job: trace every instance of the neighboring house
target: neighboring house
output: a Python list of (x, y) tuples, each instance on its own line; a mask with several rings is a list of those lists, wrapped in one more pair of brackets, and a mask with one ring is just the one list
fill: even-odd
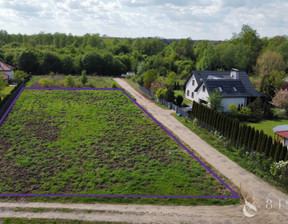
[(244, 71), (240, 71), (236, 69), (232, 69), (232, 71), (193, 71), (191, 75), (188, 79), (184, 85), (185, 89), (185, 98), (199, 103), (203, 103), (208, 104), (208, 100), (209, 96), (214, 90), (218, 89), (223, 97), (222, 102), (223, 108), (224, 106), (224, 111), (228, 111), (229, 105), (233, 103), (237, 105), (241, 105), (246, 106), (256, 98), (263, 96), (255, 90), (246, 72)]
[(4, 79), (13, 80), (14, 71), (15, 69), (14, 67), (7, 64), (1, 61), (0, 62), (0, 72), (2, 72), (4, 76)]
[[(273, 127), (274, 134), (277, 135), (277, 141), (279, 141), (279, 137), (282, 137), (283, 139), (282, 143), (283, 143), (284, 146), (288, 146), (288, 125), (282, 125), (278, 126), (274, 128)], [(275, 135), (274, 137), (275, 140)]]

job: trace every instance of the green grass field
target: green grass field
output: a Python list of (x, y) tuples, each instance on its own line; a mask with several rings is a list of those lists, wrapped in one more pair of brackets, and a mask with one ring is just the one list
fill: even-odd
[(1, 92), (2, 98), (1, 96), (2, 99), (10, 93), (15, 87), (13, 86), (6, 86)]
[(244, 123), (259, 130), (263, 130), (264, 133), (273, 137), (274, 137), (274, 135), (273, 128), (280, 125), (288, 125), (288, 120), (286, 119), (281, 119), (277, 120), (267, 120), (261, 121), (257, 123)]
[[(121, 91), (102, 91), (80, 90), (74, 91), (52, 90), (24, 90), (1, 126), (0, 135), (0, 189), (2, 194), (6, 193), (61, 194), (120, 195), (232, 195), (228, 190), (189, 155), (160, 127), (142, 111)], [(96, 201), (126, 203), (187, 204), (225, 204), (238, 203), (238, 199), (216, 199), (146, 198), (85, 198), (81, 197), (71, 198), (56, 198), (29, 198), (30, 201), (94, 202)]]

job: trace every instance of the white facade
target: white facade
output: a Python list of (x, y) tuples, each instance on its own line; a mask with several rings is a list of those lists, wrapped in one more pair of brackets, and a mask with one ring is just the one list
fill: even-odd
[(8, 75), (9, 76), (9, 80), (12, 80), (14, 77), (14, 71), (12, 70), (10, 71), (5, 71), (4, 73)]
[(194, 90), (197, 88), (198, 84), (193, 74), (192, 76), (188, 81), (186, 85), (185, 91), (185, 95), (184, 95), (188, 100), (195, 101), (195, 95)]
[(243, 104), (244, 108), (247, 104), (247, 99), (245, 98), (224, 98), (222, 99), (222, 103), (224, 110), (224, 112), (227, 112), (229, 109), (229, 105), (233, 103), (237, 105), (236, 106)]
[[(185, 98), (190, 99), (188, 100), (194, 101), (198, 103), (208, 103), (209, 94), (206, 87), (204, 83), (198, 88), (196, 92), (195, 91), (195, 90), (198, 86), (200, 83), (198, 84), (196, 80), (194, 75), (192, 75), (186, 84), (185, 89)], [(222, 103), (224, 110), (224, 112), (227, 112), (229, 109), (229, 105), (233, 103), (237, 105), (236, 106), (243, 104), (243, 106), (246, 106), (247, 104), (247, 99), (244, 97), (240, 98), (224, 98), (222, 99)]]
[(195, 97), (194, 101), (196, 101), (198, 103), (208, 103), (208, 101), (209, 95), (206, 87), (203, 83), (198, 90), (196, 90), (198, 91), (194, 93), (194, 99)]

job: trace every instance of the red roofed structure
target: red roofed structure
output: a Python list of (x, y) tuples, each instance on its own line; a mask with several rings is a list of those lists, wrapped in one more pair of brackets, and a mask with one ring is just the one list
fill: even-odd
[(284, 139), (284, 145), (287, 146), (288, 146), (288, 125), (281, 125), (279, 126), (278, 126), (274, 128), (273, 129), (274, 132), (277, 136), (277, 141), (279, 141), (279, 137), (283, 137)]
[(9, 75), (5, 74), (7, 73), (1, 73), (3, 74), (3, 78), (6, 80), (10, 79), (9, 78)]
[[(0, 73), (1, 71), (4, 75), (4, 79), (7, 79), (11, 80), (13, 79), (13, 75), (14, 73), (15, 67), (9, 65), (1, 61), (0, 62)], [(8, 75), (8, 78), (7, 77)]]

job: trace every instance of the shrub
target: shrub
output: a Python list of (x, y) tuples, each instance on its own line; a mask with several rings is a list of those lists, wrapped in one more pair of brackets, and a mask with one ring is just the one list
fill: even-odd
[(41, 86), (42, 87), (52, 87), (54, 83), (53, 82), (53, 81), (46, 78), (43, 78), (38, 81), (38, 82)]
[(174, 102), (175, 96), (174, 95), (174, 91), (172, 89), (168, 89), (166, 93), (164, 98), (165, 98), (166, 101), (170, 102)]
[(159, 88), (156, 92), (155, 96), (156, 96), (157, 99), (164, 99), (165, 95), (166, 95), (167, 89)]
[(238, 105), (237, 107), (235, 103), (233, 103), (229, 105), (229, 110), (228, 108), (229, 115), (231, 115), (233, 117), (237, 117), (238, 115)]
[(15, 71), (14, 75), (14, 79), (16, 82), (20, 82), (23, 81), (27, 76), (28, 78), (28, 73), (27, 75), (24, 71), (18, 70), (16, 71)]
[(176, 105), (180, 107), (182, 105), (183, 101), (183, 97), (180, 95), (179, 94), (176, 98)]
[(277, 162), (273, 162), (273, 163), (270, 168), (270, 172), (272, 176), (273, 176), (283, 183), (288, 183), (288, 161), (285, 162), (281, 160), (282, 161)]
[[(87, 82), (88, 81), (87, 78), (86, 70), (84, 70), (83, 69), (81, 78), (81, 82), (85, 87), (85, 85)], [(113, 87), (112, 86), (112, 88), (113, 88)]]
[(75, 87), (75, 82), (71, 75), (70, 75), (66, 77), (64, 83), (64, 87), (71, 87), (69, 88)]
[(119, 88), (116, 82), (114, 80), (111, 85), (111, 88)]
[(242, 107), (239, 114), (240, 114), (240, 119), (244, 121), (249, 119), (250, 118), (252, 114), (251, 109), (250, 109), (246, 107)]
[(159, 77), (153, 82), (152, 83), (150, 89), (151, 92), (156, 93), (156, 91), (160, 88), (161, 88), (165, 89), (166, 85), (165, 84), (164, 79), (163, 77)]

